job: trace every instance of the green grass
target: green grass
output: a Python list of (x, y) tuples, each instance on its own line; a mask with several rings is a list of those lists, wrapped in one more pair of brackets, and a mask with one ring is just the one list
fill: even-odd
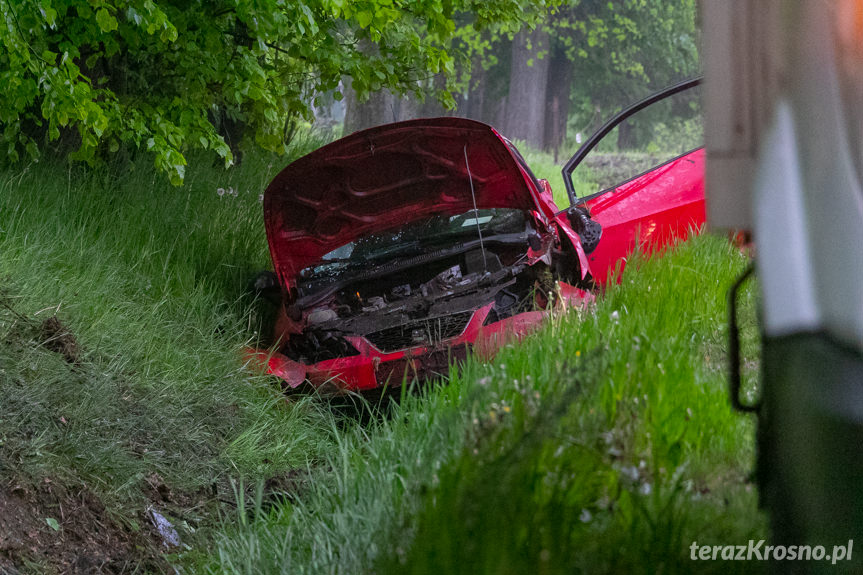
[[(118, 518), (139, 524), (147, 483), (155, 475), (177, 493), (217, 490), (219, 498), (233, 500), (229, 481), (243, 477), (248, 482), (320, 461), (333, 444), (333, 415), (309, 399), (287, 404), (270, 378), (254, 375), (243, 368), (240, 352), (245, 342), (255, 338), (256, 310), (244, 292), (255, 271), (269, 267), (259, 197), (270, 178), (288, 159), (253, 158), (232, 173), (206, 167), (191, 171), (183, 188), (173, 188), (143, 163), (133, 163), (109, 172), (89, 173), (59, 165), (33, 164), (20, 171), (0, 174), (0, 379), (0, 480), (27, 478), (33, 482), (64, 477), (88, 484)], [(79, 362), (71, 366), (45, 342), (40, 323), (55, 312), (77, 341)], [(237, 196), (216, 194), (219, 187), (238, 190)], [(306, 149), (320, 144), (309, 138)]]
[[(561, 210), (569, 206), (569, 201), (564, 183), (561, 167), (574, 152), (561, 152), (559, 156), (559, 162), (555, 162), (551, 154), (532, 149), (522, 142), (517, 142), (517, 146), (536, 177), (548, 180), (551, 186), (555, 203)], [(573, 174), (573, 183), (577, 197), (585, 196), (599, 190), (592, 185), (587, 169), (580, 167)]]
[[(187, 572), (284, 573), (597, 571), (680, 572), (724, 566), (688, 564), (689, 542), (738, 543), (765, 532), (747, 476), (753, 464), (753, 421), (730, 412), (725, 391), (724, 293), (746, 261), (722, 239), (704, 235), (662, 259), (630, 263), (623, 284), (610, 288), (592, 313), (571, 313), (555, 320), (522, 345), (510, 345), (489, 365), (469, 360), (448, 382), (405, 397), (388, 415), (365, 423), (336, 414), (326, 402), (313, 398), (285, 400), (273, 380), (244, 370), (239, 352), (262, 329), (261, 309), (244, 295), (249, 278), (269, 265), (258, 194), (288, 160), (249, 156), (231, 173), (204, 167), (189, 170), (185, 187), (173, 189), (142, 163), (95, 174), (48, 163), (0, 173), (0, 465), (0, 481), (51, 479), (86, 484), (107, 507), (105, 513), (134, 529), (149, 502), (146, 489), (154, 474), (190, 502), (177, 498), (171, 510), (190, 549), (172, 559)], [(51, 349), (40, 322), (56, 313), (81, 348), (75, 365)], [(538, 177), (552, 176), (550, 157), (526, 154)], [(757, 369), (754, 334), (748, 334), (745, 349), (750, 371)], [(295, 146), (295, 156), (320, 143), (311, 137)], [(231, 187), (239, 194), (218, 196), (217, 189)], [(752, 316), (752, 289), (744, 294)], [(557, 195), (563, 183), (551, 181)]]
[[(243, 572), (356, 573), (370, 568), (383, 573), (461, 573), (684, 572), (727, 569), (725, 564), (693, 565), (688, 558), (690, 542), (746, 541), (764, 534), (764, 523), (756, 508), (756, 494), (747, 477), (753, 463), (753, 421), (732, 412), (728, 404), (724, 370), (724, 293), (746, 262), (724, 239), (706, 236), (685, 244), (667, 258), (634, 264), (622, 285), (611, 288), (592, 314), (566, 314), (520, 346), (507, 347), (491, 365), (470, 361), (447, 384), (404, 402), (390, 419), (342, 435), (340, 448), (327, 465), (327, 471), (301, 501), (264, 513), (219, 541), (219, 559), (210, 569)], [(749, 360), (754, 360), (755, 337), (749, 332), (746, 343)]]
[[(751, 422), (728, 407), (724, 370), (724, 293), (742, 267), (742, 258), (720, 238), (702, 237), (689, 242), (665, 259), (638, 263), (639, 270), (628, 269), (624, 283), (611, 289), (592, 315), (563, 317), (521, 348), (509, 350), (485, 371), (486, 384), (480, 389), (466, 381), (469, 410), (479, 416), (459, 457), (439, 470), (439, 484), (423, 501), (411, 550), (396, 562), (392, 553), (380, 561), (388, 573), (451, 573), (688, 573), (694, 570), (718, 572), (736, 568), (733, 564), (692, 565), (688, 548), (691, 542), (745, 541), (764, 536), (764, 524), (756, 510), (756, 493), (747, 476), (754, 460)], [(752, 355), (755, 345), (751, 329), (746, 349)], [(752, 571), (752, 564), (736, 567)]]

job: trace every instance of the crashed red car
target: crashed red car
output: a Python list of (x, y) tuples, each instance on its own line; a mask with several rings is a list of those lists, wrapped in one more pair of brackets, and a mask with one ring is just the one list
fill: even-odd
[[(653, 250), (704, 222), (703, 149), (693, 150), (612, 188), (582, 199), (575, 198), (569, 178), (579, 154), (564, 169), (572, 205), (563, 211), (555, 204), (547, 180), (537, 180), (515, 147), (490, 126), (462, 118), (436, 118), (394, 123), (351, 134), (291, 163), (269, 184), (264, 197), (265, 225), (280, 295), (274, 351), (255, 350), (249, 355), (290, 386), (330, 384), (339, 389), (364, 390), (444, 373), (451, 362), (471, 352), (489, 356), (502, 345), (539, 327), (551, 308), (585, 304), (637, 242)], [(605, 128), (627, 117), (624, 112), (608, 123), (583, 148), (597, 145)]]

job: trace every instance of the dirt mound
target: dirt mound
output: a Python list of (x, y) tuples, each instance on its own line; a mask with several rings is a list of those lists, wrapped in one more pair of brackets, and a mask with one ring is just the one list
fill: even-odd
[(42, 344), (48, 349), (62, 355), (67, 362), (71, 364), (78, 364), (80, 357), (80, 347), (76, 339), (57, 316), (51, 316), (43, 321), (40, 325), (39, 330)]
[(39, 483), (7, 483), (0, 485), (0, 573), (16, 573), (23, 565), (36, 566), (48, 573), (123, 573), (135, 571), (152, 572), (165, 572), (170, 568), (161, 555), (158, 541), (146, 526), (136, 532), (112, 519), (98, 498), (83, 484), (72, 487), (44, 477)]

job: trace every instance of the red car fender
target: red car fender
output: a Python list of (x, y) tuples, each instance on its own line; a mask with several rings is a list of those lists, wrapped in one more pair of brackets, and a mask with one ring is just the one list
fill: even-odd
[(598, 283), (603, 284), (616, 274), (617, 280), (626, 263), (626, 258), (637, 246), (646, 254), (664, 249), (678, 239), (686, 239), (691, 228), (697, 230), (705, 223), (704, 166), (704, 150), (701, 148), (672, 160), (663, 165), (590, 199), (586, 203), (593, 219), (602, 225), (602, 238), (595, 251), (590, 254), (589, 259), (594, 278)]
[(307, 366), (294, 361), (279, 352), (272, 352), (251, 348), (245, 348), (243, 355), (243, 359), (249, 366), (281, 378), (291, 388), (296, 388), (305, 381), (307, 373)]

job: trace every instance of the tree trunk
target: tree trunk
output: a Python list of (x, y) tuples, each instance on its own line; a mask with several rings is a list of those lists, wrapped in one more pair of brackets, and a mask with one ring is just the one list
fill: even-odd
[(352, 88), (350, 79), (345, 79), (345, 99), (346, 107), (343, 134), (347, 135), (357, 131), (379, 125), (393, 122), (396, 115), (396, 100), (390, 91), (386, 89), (371, 93), (366, 101), (358, 101), (356, 93)]
[(445, 109), (435, 96), (434, 92), (442, 90), (446, 87), (446, 77), (442, 74), (436, 74), (433, 79), (432, 89), (432, 93), (427, 94), (424, 101), (420, 102), (413, 96), (410, 98), (415, 101), (417, 105), (417, 114), (413, 117), (432, 117), (451, 116), (456, 112)]
[[(344, 100), (346, 105), (344, 124), (344, 134), (347, 135), (356, 131), (383, 124), (421, 118), (445, 116), (453, 115), (455, 113), (445, 109), (430, 92), (423, 100), (412, 94), (398, 96), (386, 89), (370, 94), (368, 100), (361, 102), (357, 101), (356, 93), (349, 87), (350, 81), (346, 79), (344, 83), (346, 87)], [(443, 75), (437, 75), (434, 79), (433, 90), (440, 90), (444, 88), (447, 82)]]
[(505, 134), (508, 138), (523, 140), (535, 148), (540, 148), (544, 145), (546, 92), (547, 88), (550, 57), (548, 53), (549, 43), (549, 33), (542, 26), (538, 26), (534, 31), (523, 30), (516, 35), (512, 45), (509, 90), (506, 103), (506, 120), (503, 125)]
[(636, 134), (632, 124), (628, 120), (624, 120), (618, 125), (617, 144), (618, 151), (621, 151), (636, 148), (637, 144)]
[(459, 112), (464, 117), (480, 121), (483, 121), (483, 111), (485, 92), (486, 73), (482, 66), (480, 57), (474, 57), (471, 64), (470, 77), (468, 84), (467, 99), (461, 104)]
[(573, 62), (567, 58), (565, 50), (562, 46), (553, 50), (549, 63), (548, 82), (546, 92), (545, 140), (543, 148), (547, 150), (553, 150), (556, 163), (558, 160), (558, 153), (566, 138), (567, 124), (569, 113), (571, 87), (573, 72)]
[(510, 60), (513, 42), (505, 37), (494, 41), (492, 52), (497, 55), (497, 62), (487, 70), (483, 66), (483, 58), (476, 54), (471, 63), (470, 78), (466, 100), (459, 110), (459, 115), (489, 124), (503, 130), (506, 114), (506, 96), (509, 89), (509, 82)]

